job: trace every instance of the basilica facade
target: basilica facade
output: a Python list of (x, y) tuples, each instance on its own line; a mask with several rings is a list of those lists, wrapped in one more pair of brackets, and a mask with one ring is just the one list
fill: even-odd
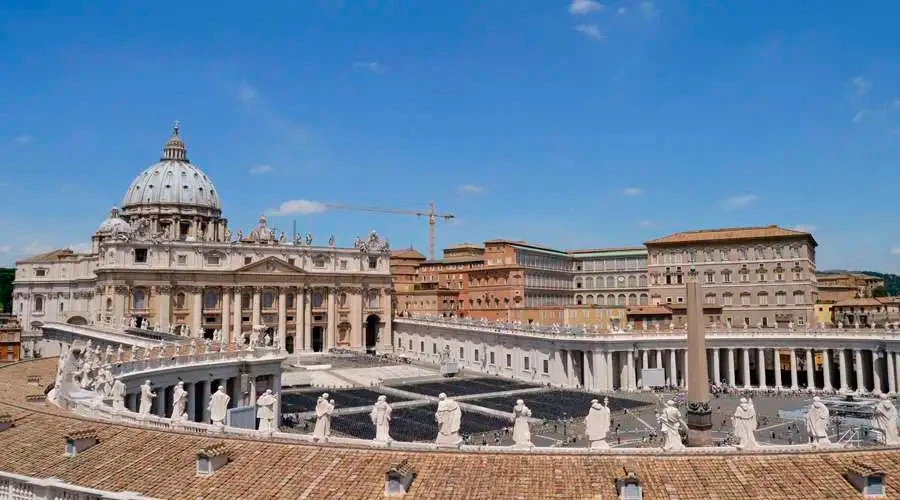
[(318, 245), (310, 234), (289, 238), (270, 229), (263, 214), (247, 235), (241, 230), (232, 232), (223, 213), (218, 192), (209, 177), (190, 162), (177, 124), (159, 162), (140, 173), (126, 191), (121, 208), (113, 208), (94, 234), (90, 253), (77, 253), (65, 248), (16, 262), (13, 308), (25, 330), (32, 330), (49, 321), (83, 324), (128, 322), (140, 327), (197, 337), (212, 337), (218, 330), (226, 340), (245, 339), (254, 327), (262, 327), (284, 351), (323, 351), (331, 348), (370, 349), (391, 345), (391, 284), (388, 243), (373, 231), (365, 238), (357, 238), (353, 248), (338, 248), (333, 237)]

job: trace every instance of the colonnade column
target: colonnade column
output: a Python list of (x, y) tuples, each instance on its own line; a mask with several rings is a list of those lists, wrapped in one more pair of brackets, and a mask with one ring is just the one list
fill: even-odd
[(721, 376), (720, 361), (720, 352), (719, 348), (712, 349), (713, 357), (712, 366), (713, 364), (713, 376), (715, 385), (717, 386), (721, 385), (722, 380)]
[(195, 398), (196, 396), (194, 392), (197, 384), (193, 383), (185, 382), (184, 389), (187, 393), (187, 405), (186, 409), (189, 421), (196, 421), (195, 404)]
[(251, 327), (252, 328), (256, 326), (260, 324), (261, 320), (261, 287), (253, 287), (252, 304)]
[(606, 373), (607, 381), (607, 386), (608, 390), (614, 390), (614, 371), (613, 352), (608, 350), (605, 354)]
[(881, 357), (881, 352), (872, 349), (872, 363), (871, 363), (873, 378), (873, 388), (872, 392), (878, 394), (882, 393), (881, 386), (881, 376), (879, 368), (879, 362), (878, 362)]
[(637, 367), (636, 374), (637, 385), (636, 387), (639, 391), (644, 387), (642, 378), (643, 376), (643, 370), (649, 368), (649, 354), (647, 349), (640, 350), (641, 354), (641, 364)]
[(831, 378), (831, 357), (830, 352), (827, 348), (822, 350), (823, 364), (823, 390), (828, 391), (832, 391)]
[(849, 390), (849, 387), (847, 375), (847, 367), (846, 350), (842, 348), (838, 351), (839, 355), (839, 367), (840, 385), (840, 389), (843, 391)]
[(208, 403), (212, 394), (211, 389), (211, 381), (205, 380), (196, 384), (200, 390), (200, 395), (201, 407), (198, 412), (200, 416), (200, 421), (204, 423), (210, 423), (210, 411)]
[(773, 368), (775, 376), (775, 380), (776, 388), (779, 390), (783, 388), (780, 355), (780, 350), (776, 347), (773, 351)]
[(337, 320), (336, 297), (337, 289), (333, 287), (329, 287), (327, 291), (328, 292), (327, 301), (327, 321), (326, 344), (328, 348), (334, 347), (336, 344), (337, 330)]
[(673, 387), (678, 386), (677, 375), (677, 366), (676, 349), (670, 349), (669, 364), (669, 384)]
[(633, 350), (628, 350), (624, 352), (626, 356), (627, 376), (628, 379), (627, 384), (628, 390), (636, 390), (635, 381), (634, 352)]
[(743, 384), (745, 389), (749, 389), (751, 387), (750, 380), (750, 376), (751, 372), (750, 367), (750, 362), (749, 349), (743, 347), (742, 352), (743, 374)]
[(856, 380), (857, 392), (863, 392), (866, 390), (865, 386), (864, 373), (862, 359), (862, 354), (861, 349), (854, 349), (854, 360), (855, 364)]
[(727, 375), (728, 383), (730, 387), (734, 387), (736, 385), (734, 352), (733, 348), (727, 348)]
[(278, 314), (278, 345), (281, 353), (286, 353), (286, 320), (287, 306), (286, 291), (285, 287), (279, 287), (278, 305), (279, 309)]
[[(565, 368), (562, 360), (563, 358), (563, 352), (559, 349), (553, 350), (551, 361), (551, 384), (555, 386), (564, 386), (567, 379), (565, 372)], [(484, 356), (488, 356), (486, 352)]]
[(602, 390), (609, 390), (608, 384), (608, 380), (605, 379), (607, 371), (605, 364), (605, 357), (602, 352), (598, 350), (592, 351), (593, 375), (593, 390), (597, 391)]
[(889, 393), (896, 393), (896, 377), (895, 366), (894, 353), (889, 350), (886, 354), (887, 363), (888, 381), (888, 387)]
[(237, 287), (233, 289), (233, 320), (231, 325), (233, 330), (232, 337), (232, 341), (240, 345), (243, 341), (242, 336), (242, 296), (240, 288)]
[(660, 349), (656, 349), (655, 352), (655, 368), (663, 368), (662, 355), (662, 350)]
[(758, 360), (757, 359), (758, 384), (761, 389), (765, 389), (767, 386), (765, 368), (765, 350), (761, 348), (757, 348)]
[(311, 342), (311, 324), (312, 322), (310, 288), (304, 288), (298, 295), (302, 296), (303, 332), (303, 345), (304, 351), (312, 351)]
[(685, 390), (688, 386), (689, 380), (690, 375), (688, 369), (688, 353), (687, 349), (681, 350), (682, 354), (682, 378), (681, 385)]
[(202, 329), (203, 307), (203, 287), (195, 287), (191, 289), (192, 295), (192, 307), (191, 316), (192, 320), (191, 331), (192, 336), (197, 337), (203, 337)]
[(793, 346), (790, 351), (790, 357), (791, 379), (791, 390), (799, 390), (798, 380), (796, 350)]
[(565, 363), (566, 373), (566, 385), (569, 387), (575, 387), (577, 380), (574, 371), (574, 357), (572, 349), (566, 349), (566, 359)]
[(806, 351), (806, 362), (807, 384), (807, 389), (815, 389), (814, 364), (814, 358), (812, 350), (808, 348)]
[[(596, 368), (596, 366), (593, 360), (594, 358), (591, 351), (582, 351), (583, 374), (584, 386), (586, 390), (597, 391), (594, 381), (594, 375)], [(521, 357), (517, 355), (516, 359), (519, 360)]]
[(222, 339), (227, 342), (230, 336), (231, 314), (231, 296), (229, 288), (223, 288), (221, 295), (222, 304), (221, 313), (221, 325)]
[(171, 295), (172, 287), (167, 285), (156, 286), (158, 314), (157, 319), (161, 329), (167, 329), (170, 324), (171, 313), (170, 309), (171, 303)]

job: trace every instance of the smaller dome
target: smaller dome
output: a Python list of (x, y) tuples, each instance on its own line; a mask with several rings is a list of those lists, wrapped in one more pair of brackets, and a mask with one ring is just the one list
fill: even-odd
[(109, 234), (132, 234), (132, 227), (123, 219), (119, 215), (119, 211), (117, 207), (112, 207), (109, 217), (98, 227), (96, 234), (100, 234), (104, 235)]
[(267, 221), (263, 213), (261, 214), (257, 226), (249, 233), (249, 239), (254, 242), (271, 242), (275, 240), (275, 234), (273, 230), (267, 226)]

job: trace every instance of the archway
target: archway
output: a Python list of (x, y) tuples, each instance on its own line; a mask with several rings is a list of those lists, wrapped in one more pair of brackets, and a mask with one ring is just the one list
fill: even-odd
[(380, 316), (373, 314), (366, 317), (365, 342), (366, 350), (373, 350), (376, 344), (380, 326)]
[(84, 317), (80, 316), (72, 316), (67, 320), (67, 324), (78, 325), (88, 325), (88, 322)]
[(311, 341), (312, 347), (313, 352), (322, 352), (324, 344), (324, 336), (323, 327), (319, 326), (314, 326), (312, 329)]

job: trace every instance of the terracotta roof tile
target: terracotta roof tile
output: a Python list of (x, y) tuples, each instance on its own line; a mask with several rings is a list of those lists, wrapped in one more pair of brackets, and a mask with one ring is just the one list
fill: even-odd
[(647, 241), (644, 245), (683, 244), (748, 240), (792, 237), (797, 238), (808, 238), (812, 240), (811, 233), (782, 228), (774, 225), (760, 227), (744, 227), (689, 231), (676, 233), (656, 239)]

